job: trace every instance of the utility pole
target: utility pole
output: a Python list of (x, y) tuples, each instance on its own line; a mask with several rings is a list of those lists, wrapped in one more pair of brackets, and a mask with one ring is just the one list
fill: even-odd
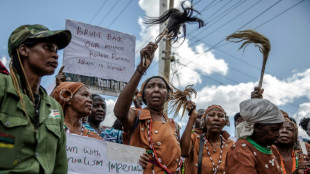
[[(165, 37), (161, 43), (160, 41), (159, 48), (159, 71), (159, 75), (163, 76), (166, 80), (170, 81), (170, 70), (171, 52), (171, 42), (169, 37)], [(168, 10), (167, 6), (167, 2), (168, 0), (160, 0), (160, 8), (159, 10), (161, 15)], [(160, 32), (164, 31), (167, 25), (168, 20), (165, 24), (160, 26)], [(174, 0), (169, 0), (169, 5), (169, 9), (173, 8), (174, 4)], [(168, 106), (166, 102), (165, 106), (164, 113), (168, 115)]]
[[(159, 75), (160, 75), (167, 79), (165, 80), (170, 80), (170, 71), (171, 53), (171, 43), (170, 39), (166, 37), (166, 38), (163, 39), (163, 42), (160, 42), (159, 47)], [(167, 2), (168, 0), (160, 0), (160, 15), (161, 15), (168, 10), (167, 6)], [(174, 7), (174, 0), (169, 0), (169, 10), (170, 9)], [(160, 32), (164, 31), (167, 25), (168, 20), (165, 24), (160, 26)]]
[[(170, 81), (170, 70), (171, 54), (172, 56), (171, 51), (171, 39), (170, 37), (166, 37), (166, 46), (165, 57), (164, 72), (164, 77), (168, 80)], [(169, 9), (173, 8), (174, 6), (174, 0), (169, 0)]]

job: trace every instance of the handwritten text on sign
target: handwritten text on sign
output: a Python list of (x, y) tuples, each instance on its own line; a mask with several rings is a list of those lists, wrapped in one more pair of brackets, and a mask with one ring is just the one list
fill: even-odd
[(89, 173), (96, 174), (110, 173), (123, 174), (139, 174), (143, 173), (143, 169), (138, 163), (140, 156), (145, 150), (141, 148), (114, 143), (107, 142), (99, 140), (92, 138), (84, 137), (77, 135), (67, 134), (67, 142), (66, 147), (68, 163), (69, 168), (68, 171), (69, 174), (85, 174)]
[(72, 37), (70, 44), (64, 49), (64, 63), (65, 67), (64, 72), (87, 76), (97, 77), (104, 79), (111, 79), (127, 83), (134, 71), (135, 57), (135, 37), (131, 35), (95, 26), (70, 20), (66, 20), (66, 29), (71, 31)]

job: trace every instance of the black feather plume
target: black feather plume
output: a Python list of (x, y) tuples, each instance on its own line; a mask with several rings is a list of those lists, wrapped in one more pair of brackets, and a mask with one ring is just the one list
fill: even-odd
[[(183, 28), (184, 38), (185, 40), (186, 36), (186, 27), (185, 23), (193, 23), (197, 22), (199, 24), (199, 28), (203, 27), (204, 25), (204, 21), (198, 17), (192, 16), (194, 12), (195, 12), (200, 15), (198, 11), (193, 8), (192, 3), (192, 1), (190, 7), (184, 7), (184, 5), (185, 1), (183, 1), (181, 5), (183, 12), (175, 8), (170, 9), (168, 10), (163, 14), (159, 17), (147, 17), (144, 19), (144, 23), (150, 25), (161, 24), (165, 22), (165, 21), (169, 19), (166, 29), (168, 30), (168, 35), (170, 35), (172, 39), (175, 43), (178, 39), (178, 34), (181, 27)], [(158, 37), (163, 33), (160, 33), (160, 34), (156, 39), (157, 41)]]

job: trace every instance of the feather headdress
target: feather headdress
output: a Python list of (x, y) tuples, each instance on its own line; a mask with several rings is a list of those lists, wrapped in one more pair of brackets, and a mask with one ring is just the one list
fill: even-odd
[(176, 118), (178, 115), (183, 105), (183, 110), (181, 116), (182, 119), (184, 115), (184, 114), (186, 110), (186, 101), (188, 101), (193, 95), (194, 94), (196, 98), (197, 93), (195, 89), (193, 89), (193, 85), (187, 85), (183, 91), (179, 89), (178, 89), (172, 85), (171, 85), (174, 89), (174, 91), (170, 97), (169, 104), (170, 102), (171, 112), (174, 112), (174, 116), (172, 117)]
[(226, 40), (237, 43), (242, 42), (243, 42), (239, 49), (245, 48), (247, 48), (245, 47), (254, 42), (255, 46), (259, 47), (259, 51), (263, 54), (263, 60), (260, 78), (259, 85), (260, 89), (262, 86), (263, 78), (267, 61), (271, 47), (269, 39), (263, 35), (254, 30), (244, 30), (232, 34), (227, 37)]

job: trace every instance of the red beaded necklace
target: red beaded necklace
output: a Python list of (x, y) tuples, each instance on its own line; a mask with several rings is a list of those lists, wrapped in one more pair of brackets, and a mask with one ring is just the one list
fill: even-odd
[[(152, 118), (151, 118), (147, 120), (147, 124), (148, 132), (147, 130), (149, 143), (151, 150), (152, 148), (153, 153), (152, 154), (155, 159), (160, 166), (162, 168), (169, 174), (171, 173), (169, 169), (168, 169), (166, 165), (162, 164), (160, 157), (159, 159), (154, 148), (152, 141), (151, 135), (152, 133), (151, 134), (152, 126)], [(179, 167), (177, 168), (177, 172), (181, 170), (180, 169), (182, 165), (182, 160), (180, 156), (179, 163)], [(154, 169), (152, 171), (154, 174)]]

